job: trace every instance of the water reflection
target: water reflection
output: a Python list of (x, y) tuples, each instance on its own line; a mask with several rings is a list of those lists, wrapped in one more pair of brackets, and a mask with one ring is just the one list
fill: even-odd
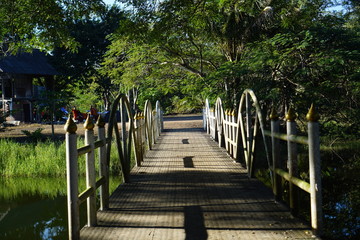
[[(67, 217), (66, 194), (66, 180), (57, 178), (36, 179), (28, 178), (2, 178), (0, 184), (0, 239), (8, 240), (15, 239), (67, 239)], [(86, 204), (80, 205), (81, 222), (81, 226), (85, 226), (86, 214)], [(120, 182), (120, 181), (112, 177), (110, 190), (113, 191)], [(85, 186), (85, 181), (81, 180), (79, 184), (83, 189)]]

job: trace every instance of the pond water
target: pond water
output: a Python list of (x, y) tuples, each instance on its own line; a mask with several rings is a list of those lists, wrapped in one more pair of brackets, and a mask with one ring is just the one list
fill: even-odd
[[(66, 191), (66, 178), (0, 178), (0, 239), (4, 240), (21, 239), (33, 240), (38, 239), (68, 239)], [(82, 228), (86, 224), (86, 201), (80, 207), (80, 211), (81, 217), (80, 222)], [(120, 177), (111, 177), (110, 182), (110, 193), (120, 184)], [(85, 189), (85, 179), (80, 179), (79, 185), (81, 189)]]

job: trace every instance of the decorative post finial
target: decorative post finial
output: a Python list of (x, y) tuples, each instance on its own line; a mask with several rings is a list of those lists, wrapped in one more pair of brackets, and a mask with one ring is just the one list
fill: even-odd
[(71, 114), (69, 114), (66, 124), (65, 123), (64, 129), (66, 132), (71, 134), (76, 133), (77, 129), (77, 126), (73, 120)]
[(285, 119), (290, 122), (296, 121), (295, 120), (297, 117), (297, 115), (293, 107), (290, 107), (286, 115), (285, 114)]
[(97, 120), (96, 125), (101, 128), (103, 128), (105, 126), (105, 122), (102, 116), (103, 115), (99, 115)]
[(320, 118), (320, 116), (316, 110), (313, 104), (312, 104), (306, 116), (307, 121), (312, 122), (317, 122)]
[(279, 119), (279, 117), (274, 107), (272, 107), (271, 112), (269, 116), (270, 120), (274, 120), (275, 121)]
[(84, 128), (87, 130), (93, 130), (94, 126), (95, 128), (95, 123), (94, 125), (92, 118), (90, 117), (90, 113), (89, 115), (88, 113), (87, 118), (84, 124)]

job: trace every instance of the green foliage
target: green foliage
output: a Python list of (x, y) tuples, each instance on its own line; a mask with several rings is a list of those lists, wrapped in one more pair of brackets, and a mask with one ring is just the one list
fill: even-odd
[(29, 137), (31, 142), (36, 142), (40, 140), (44, 137), (42, 133), (41, 132), (45, 129), (41, 128), (36, 129), (35, 131), (31, 132), (27, 130), (22, 130), (23, 133), (28, 137)]
[(97, 87), (95, 83), (91, 85), (86, 90), (79, 86), (73, 88), (73, 98), (69, 101), (68, 105), (68, 109), (70, 112), (70, 109), (74, 106), (82, 113), (87, 113), (85, 112), (89, 111), (91, 106), (95, 107), (98, 111), (102, 110), (101, 108), (103, 105), (103, 100), (101, 99), (101, 95), (97, 94), (95, 87)]
[(11, 52), (17, 52), (18, 49), (27, 49), (36, 48), (50, 50), (57, 46), (62, 46), (70, 49), (75, 50), (78, 45), (74, 39), (69, 33), (66, 23), (75, 19), (80, 19), (89, 16), (103, 6), (103, 2), (99, 0), (91, 1), (86, 0), (72, 1), (53, 0), (41, 2), (34, 0), (2, 0), (0, 3), (0, 47), (1, 55)]

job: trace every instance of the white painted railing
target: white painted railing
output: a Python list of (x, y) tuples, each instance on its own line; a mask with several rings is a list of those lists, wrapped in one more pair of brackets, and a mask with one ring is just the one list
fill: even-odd
[[(69, 240), (80, 239), (80, 229), (79, 206), (82, 202), (87, 201), (87, 226), (97, 226), (96, 189), (100, 188), (100, 210), (106, 210), (109, 206), (109, 168), (111, 148), (112, 141), (116, 141), (116, 145), (124, 183), (129, 182), (131, 153), (134, 152), (136, 165), (140, 167), (145, 155), (146, 145), (150, 150), (163, 128), (161, 108), (159, 102), (157, 102), (155, 111), (152, 110), (150, 102), (146, 102), (144, 113), (137, 113), (134, 117), (127, 98), (125, 95), (119, 95), (114, 101), (110, 114), (109, 123), (107, 127), (107, 137), (105, 137), (105, 123), (100, 116), (96, 124), (98, 133), (97, 141), (94, 140), (94, 131), (95, 125), (89, 115), (84, 125), (85, 131), (85, 146), (77, 148), (77, 127), (70, 115), (65, 126), (66, 136), (67, 189), (68, 197), (68, 214)], [(79, 194), (78, 187), (78, 157), (85, 154), (86, 161), (86, 188), (83, 192)], [(97, 181), (95, 166), (95, 149), (98, 149), (99, 176)], [(120, 132), (116, 116), (116, 111), (120, 111), (121, 121), (121, 130)]]
[[(291, 108), (284, 119), (286, 119), (287, 133), (282, 135), (279, 131), (280, 121), (274, 110), (269, 117), (271, 121), (271, 130), (265, 130), (265, 123), (258, 100), (252, 90), (246, 88), (241, 97), (238, 110), (224, 110), (222, 106), (222, 102), (220, 98), (217, 99), (213, 112), (207, 99), (204, 114), (204, 126), (213, 139), (219, 142), (219, 147), (225, 147), (229, 155), (237, 161), (243, 158), (248, 172), (249, 178), (253, 176), (254, 157), (256, 142), (255, 142), (258, 130), (260, 128), (264, 145), (267, 162), (270, 170), (274, 195), (277, 200), (282, 199), (281, 181), (281, 177), (289, 181), (290, 209), (296, 216), (297, 210), (297, 190), (295, 186), (309, 193), (311, 201), (311, 223), (314, 234), (321, 235), (322, 231), (322, 207), (320, 155), (319, 132), (318, 116), (312, 105), (306, 117), (308, 121), (308, 137), (296, 136), (296, 115)], [(306, 182), (298, 178), (297, 165), (297, 144), (304, 144), (308, 145), (309, 153), (309, 167), (310, 183)], [(286, 141), (288, 156), (287, 167), (288, 171), (284, 171), (281, 166), (280, 157), (280, 140)], [(271, 137), (272, 163), (270, 159), (266, 137)]]

